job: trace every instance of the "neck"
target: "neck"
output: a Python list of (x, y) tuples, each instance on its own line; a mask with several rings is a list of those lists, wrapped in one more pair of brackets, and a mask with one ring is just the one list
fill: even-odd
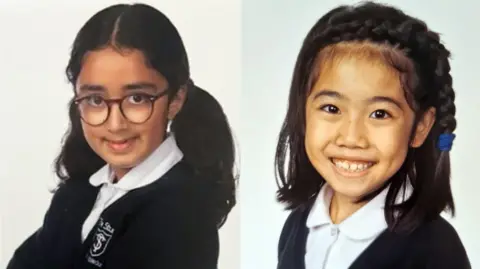
[(112, 171), (114, 176), (114, 181), (113, 183), (119, 182), (125, 175), (126, 174), (137, 165), (145, 161), (148, 157), (148, 156), (152, 155), (159, 146), (165, 142), (169, 135), (169, 133), (164, 133), (164, 135), (160, 142), (157, 146), (151, 148), (153, 148), (153, 149), (148, 155), (145, 159), (142, 160), (137, 162), (137, 164), (132, 167), (128, 168), (122, 167), (114, 167), (110, 165)]
[(116, 183), (120, 181), (130, 169), (128, 168), (112, 168), (113, 174), (114, 176), (113, 183)]
[(350, 198), (334, 192), (330, 205), (329, 211), (331, 219), (334, 224), (338, 224), (342, 222), (353, 214), (368, 202), (362, 202), (358, 203), (355, 199)]

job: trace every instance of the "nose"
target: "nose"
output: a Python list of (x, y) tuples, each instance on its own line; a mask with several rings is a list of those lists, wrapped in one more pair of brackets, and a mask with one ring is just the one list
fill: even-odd
[(364, 119), (356, 117), (346, 117), (340, 124), (336, 140), (336, 144), (341, 147), (354, 148), (368, 148), (367, 130)]
[(107, 129), (111, 132), (117, 132), (126, 129), (127, 125), (127, 121), (123, 115), (118, 104), (112, 104), (110, 108), (110, 113), (106, 122)]

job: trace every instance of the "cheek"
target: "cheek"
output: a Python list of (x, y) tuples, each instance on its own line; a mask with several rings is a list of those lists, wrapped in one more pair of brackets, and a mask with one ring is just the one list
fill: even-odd
[(406, 126), (396, 128), (386, 128), (382, 130), (374, 132), (375, 134), (370, 137), (371, 141), (375, 144), (375, 146), (380, 153), (382, 158), (389, 163), (392, 170), (398, 170), (401, 166), (405, 160), (409, 145), (410, 132), (410, 128)]
[(99, 146), (99, 140), (98, 140), (101, 136), (99, 128), (93, 127), (82, 122), (83, 123), (81, 123), (84, 136), (89, 146), (98, 154), (98, 152), (97, 150)]
[(335, 127), (330, 123), (324, 120), (320, 119), (316, 113), (320, 113), (316, 111), (312, 112), (306, 116), (305, 146), (307, 153), (310, 157), (317, 155), (315, 152), (323, 152), (323, 150), (332, 140), (335, 134)]
[(154, 144), (154, 147), (160, 144), (163, 140), (167, 125), (168, 124), (167, 111), (164, 106), (155, 107), (156, 109), (149, 120), (143, 124), (138, 126), (137, 130), (142, 139)]

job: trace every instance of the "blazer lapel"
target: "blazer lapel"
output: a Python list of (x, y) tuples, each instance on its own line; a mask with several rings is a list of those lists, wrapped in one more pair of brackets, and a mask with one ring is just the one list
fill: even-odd
[(403, 258), (405, 256), (408, 240), (408, 236), (392, 232), (388, 230), (386, 230), (374, 240), (370, 246), (365, 249), (362, 253), (352, 264), (349, 268), (354, 269), (372, 268), (379, 269), (393, 269), (397, 268), (396, 265), (402, 264)]

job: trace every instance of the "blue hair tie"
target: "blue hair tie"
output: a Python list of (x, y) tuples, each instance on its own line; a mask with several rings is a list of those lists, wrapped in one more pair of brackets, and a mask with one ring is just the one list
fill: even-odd
[(440, 134), (440, 135), (437, 142), (437, 148), (441, 151), (450, 151), (452, 147), (453, 143), (454, 138), (455, 140), (456, 135), (452, 133), (442, 133), (444, 134)]

